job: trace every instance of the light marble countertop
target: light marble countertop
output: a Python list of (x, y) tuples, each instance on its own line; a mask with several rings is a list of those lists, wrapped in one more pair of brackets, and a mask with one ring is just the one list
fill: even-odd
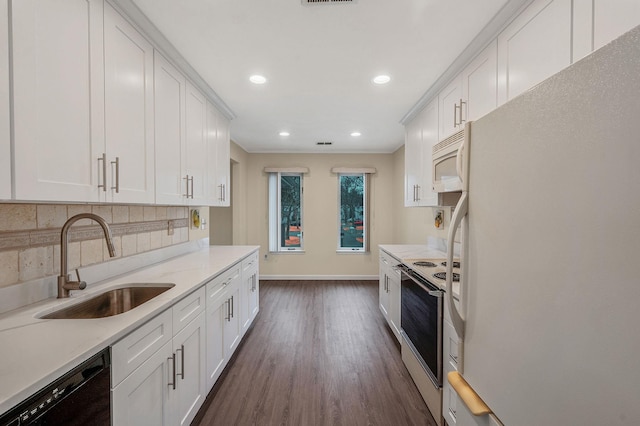
[[(0, 414), (4, 413), (41, 388), (116, 341), (165, 310), (240, 260), (258, 250), (259, 246), (209, 246), (198, 251), (187, 254), (95, 284), (83, 291), (74, 291), (69, 299), (49, 299), (0, 315)], [(88, 298), (93, 294), (127, 283), (175, 283), (174, 287), (151, 300), (126, 313), (101, 319), (37, 319), (38, 316)]]

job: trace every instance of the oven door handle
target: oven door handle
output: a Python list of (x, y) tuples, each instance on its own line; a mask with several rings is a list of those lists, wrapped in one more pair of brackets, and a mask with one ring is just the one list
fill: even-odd
[(428, 291), (429, 296), (442, 297), (444, 296), (444, 292), (441, 290), (432, 290)]

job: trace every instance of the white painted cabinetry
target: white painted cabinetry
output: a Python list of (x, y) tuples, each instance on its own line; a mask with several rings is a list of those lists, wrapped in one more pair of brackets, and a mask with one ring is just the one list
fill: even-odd
[(432, 175), (431, 171), (432, 161), (432, 146), (438, 142), (438, 128), (439, 124), (438, 117), (438, 103), (437, 99), (427, 105), (405, 128), (405, 206), (430, 206), (437, 205), (437, 194), (432, 192)]
[(139, 32), (105, 1), (104, 10), (104, 73), (106, 158), (108, 194), (107, 201), (134, 203), (153, 203), (155, 199), (154, 171), (153, 80), (153, 47)]
[(206, 397), (205, 352), (205, 289), (202, 287), (169, 309), (128, 335), (112, 347), (112, 411), (115, 425), (179, 425), (190, 424)]
[[(0, 33), (0, 200), (6, 200), (11, 198), (11, 157), (10, 134), (9, 116), (10, 112), (9, 91), (9, 49), (8, 32), (4, 31)], [(0, 28), (8, 28), (8, 5), (7, 0), (0, 0)]]
[(379, 274), (379, 303), (380, 309), (388, 324), (398, 341), (402, 341), (400, 332), (401, 328), (400, 318), (401, 312), (401, 305), (400, 294), (401, 288), (400, 279), (400, 272), (394, 267), (401, 263), (391, 255), (381, 250), (380, 253)]
[(536, 0), (528, 7), (499, 35), (497, 40), (498, 52), (498, 104), (502, 104), (518, 95), (571, 64), (572, 32), (572, 0)]
[(209, 196), (211, 205), (221, 207), (230, 205), (230, 143), (229, 120), (220, 113), (211, 103), (207, 102), (207, 134), (209, 149), (210, 164), (213, 168), (210, 173), (209, 179), (211, 195)]
[(156, 204), (186, 204), (186, 183), (183, 173), (186, 163), (185, 140), (185, 104), (186, 78), (158, 52), (154, 51), (154, 84), (155, 94), (154, 98), (155, 132), (155, 162)]
[(242, 333), (244, 335), (257, 315), (259, 308), (259, 288), (258, 265), (258, 252), (243, 260), (241, 269), (242, 279), (241, 289), (240, 318)]
[(439, 139), (442, 140), (459, 130), (459, 128), (464, 119), (463, 114), (463, 109), (466, 109), (466, 101), (463, 100), (462, 80), (459, 76), (450, 82), (448, 86), (443, 89), (439, 94), (438, 98), (439, 104)]
[(593, 3), (593, 36), (594, 50), (599, 48), (640, 24), (640, 1), (636, 0), (595, 0)]
[(240, 340), (239, 299), (239, 291), (241, 280), (241, 263), (237, 263), (224, 273), (207, 284), (207, 337), (206, 341), (207, 347), (207, 362), (206, 367), (208, 388), (212, 387), (229, 360)]
[[(103, 118), (102, 1), (84, 0), (57, 2), (23, 0), (12, 2), (13, 90), (15, 185), (15, 199), (23, 200), (101, 201), (104, 197), (98, 189), (98, 157), (103, 154), (104, 137)], [(0, 91), (6, 94), (7, 52), (6, 48), (7, 26), (3, 26), (4, 30), (0, 38), (3, 65), (0, 74)], [(3, 95), (0, 118), (3, 150), (8, 140), (8, 102)], [(4, 174), (9, 171), (9, 156), (2, 155), (2, 193), (6, 191)], [(5, 0), (2, 15), (5, 20), (7, 11)]]
[(495, 40), (489, 45), (461, 72), (462, 96), (462, 102), (466, 102), (466, 104), (461, 104), (459, 121), (460, 125), (456, 127), (456, 131), (461, 130), (465, 122), (475, 120), (483, 116), (497, 107), (497, 44)]
[(186, 167), (184, 179), (187, 183), (188, 193), (188, 203), (195, 205), (205, 205), (209, 204), (208, 196), (211, 189), (207, 185), (208, 176), (207, 171), (209, 163), (208, 158), (208, 142), (206, 132), (206, 117), (207, 109), (205, 97), (196, 87), (187, 81), (186, 92), (186, 119), (185, 123), (186, 131)]

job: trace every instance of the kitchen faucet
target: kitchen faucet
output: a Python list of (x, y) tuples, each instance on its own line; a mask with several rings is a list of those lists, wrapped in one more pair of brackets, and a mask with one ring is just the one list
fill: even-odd
[(69, 298), (69, 290), (81, 290), (86, 288), (86, 282), (81, 281), (77, 268), (76, 271), (77, 281), (71, 280), (68, 271), (67, 257), (68, 243), (68, 232), (70, 227), (77, 221), (81, 219), (91, 219), (95, 221), (102, 227), (106, 241), (110, 257), (115, 257), (115, 249), (113, 242), (110, 228), (104, 219), (96, 214), (88, 213), (80, 213), (68, 219), (62, 227), (60, 245), (61, 272), (58, 278), (58, 294), (57, 298)]

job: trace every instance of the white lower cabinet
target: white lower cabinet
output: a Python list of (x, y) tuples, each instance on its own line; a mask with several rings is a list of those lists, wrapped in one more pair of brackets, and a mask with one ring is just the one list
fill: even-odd
[[(202, 287), (169, 309), (128, 335), (112, 347), (112, 412), (114, 425), (181, 425), (190, 424), (206, 397), (205, 352), (205, 315), (204, 311), (205, 289)], [(164, 342), (160, 349), (155, 349)]]
[(382, 250), (380, 256), (379, 298), (379, 303), (380, 309), (388, 324), (398, 341), (401, 341), (401, 304), (400, 295), (401, 287), (400, 280), (401, 282), (400, 272), (394, 267), (401, 262)]
[(247, 331), (258, 312), (259, 308), (259, 295), (258, 264), (258, 256), (257, 253), (242, 261), (242, 268), (241, 300), (240, 309), (240, 320), (243, 334)]

